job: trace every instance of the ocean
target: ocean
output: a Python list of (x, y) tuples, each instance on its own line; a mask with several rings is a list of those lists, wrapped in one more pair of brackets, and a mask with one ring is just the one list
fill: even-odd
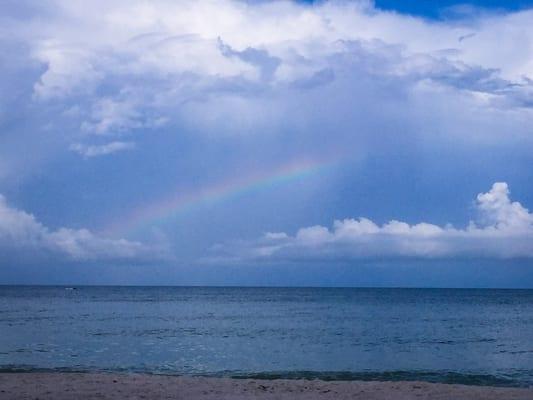
[(29, 286), (0, 286), (0, 371), (107, 371), (265, 378), (290, 378), (410, 380), (504, 386), (533, 386), (533, 290), (320, 288), (110, 287), (79, 287), (73, 290), (65, 287)]

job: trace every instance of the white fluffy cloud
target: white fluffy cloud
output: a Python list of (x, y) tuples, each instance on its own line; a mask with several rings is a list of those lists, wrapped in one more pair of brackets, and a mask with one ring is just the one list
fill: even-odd
[(109, 239), (100, 237), (85, 229), (78, 229), (60, 228), (56, 230), (51, 230), (36, 220), (34, 216), (23, 211), (10, 207), (4, 197), (0, 194), (0, 266), (2, 261), (14, 257), (19, 261), (27, 257), (31, 260), (37, 260), (49, 257), (55, 260), (76, 261), (101, 261), (120, 262), (129, 261), (138, 262), (163, 259), (168, 257), (168, 253), (164, 249), (148, 246), (138, 242), (129, 241), (124, 239)]
[(88, 158), (93, 157), (106, 155), (122, 151), (131, 150), (135, 148), (135, 143), (129, 142), (115, 141), (101, 145), (85, 145), (78, 143), (71, 145), (71, 150), (76, 152)]
[[(230, 101), (241, 105), (237, 111), (233, 106), (224, 117), (240, 119), (245, 113), (262, 114), (253, 104), (257, 96), (286, 96), (286, 90), (296, 90), (325, 85), (345, 74), (361, 79), (361, 74), (384, 81), (408, 80), (412, 90), (430, 91), (429, 95), (438, 95), (445, 88), (468, 93), (476, 107), (529, 108), (533, 103), (533, 47), (532, 10), (505, 14), (477, 14), (453, 21), (434, 22), (375, 9), (370, 2), (320, 2), (313, 5), (288, 2), (246, 2), (226, 0), (185, 1), (99, 0), (89, 3), (76, 1), (52, 0), (45, 6), (47, 17), (21, 19), (4, 17), (0, 35), (8, 40), (14, 38), (28, 47), (32, 58), (45, 67), (33, 87), (35, 99), (42, 102), (74, 100), (80, 104), (79, 129), (86, 134), (114, 134), (141, 128), (158, 127), (177, 118), (193, 118), (195, 123), (205, 123), (206, 108)], [(193, 112), (199, 102), (204, 113)]]
[(451, 226), (440, 226), (424, 222), (412, 225), (396, 220), (380, 225), (366, 218), (337, 220), (331, 228), (317, 225), (300, 229), (292, 236), (285, 233), (268, 233), (256, 241), (235, 243), (215, 247), (222, 260), (227, 259), (248, 261), (253, 260), (311, 261), (316, 260), (403, 257), (443, 258), (450, 257), (533, 258), (533, 214), (518, 202), (512, 202), (509, 197), (509, 190), (506, 183), (499, 182), (494, 184), (489, 192), (478, 194), (476, 201), (476, 207), (479, 214), (479, 222), (471, 221), (466, 228), (459, 229)]

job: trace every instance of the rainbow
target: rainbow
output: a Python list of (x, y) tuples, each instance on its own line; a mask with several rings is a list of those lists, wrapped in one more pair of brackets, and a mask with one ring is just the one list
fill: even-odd
[(312, 161), (304, 160), (287, 164), (270, 171), (239, 178), (234, 177), (227, 180), (199, 190), (186, 193), (175, 193), (161, 200), (155, 201), (150, 204), (133, 209), (130, 213), (125, 215), (103, 229), (102, 233), (113, 236), (118, 235), (126, 235), (142, 231), (145, 228), (164, 224), (200, 206), (212, 204), (230, 200), (248, 193), (271, 188), (325, 172), (338, 164), (338, 160), (333, 161)]

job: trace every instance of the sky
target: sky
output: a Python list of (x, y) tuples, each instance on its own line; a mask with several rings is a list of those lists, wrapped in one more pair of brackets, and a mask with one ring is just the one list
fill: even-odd
[(244, 1), (96, 0), (90, 3), (75, 0), (5, 1), (0, 17), (0, 284), (48, 284), (483, 287), (533, 288), (533, 1), (487, 1), (460, 3), (453, 1)]

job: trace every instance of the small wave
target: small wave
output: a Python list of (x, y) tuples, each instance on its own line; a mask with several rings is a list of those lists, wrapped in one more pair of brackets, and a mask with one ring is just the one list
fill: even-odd
[(163, 368), (159, 369), (151, 369), (120, 367), (113, 368), (81, 367), (74, 368), (70, 367), (47, 368), (21, 364), (17, 365), (0, 365), (0, 373), (26, 373), (39, 372), (62, 373), (143, 373), (153, 375), (210, 377), (223, 377), (237, 379), (249, 379), (272, 380), (282, 379), (295, 380), (301, 379), (308, 380), (339, 381), (419, 381), (435, 383), (458, 384), (477, 386), (510, 387), (533, 387), (533, 371), (519, 371), (522, 373), (511, 376), (461, 373), (449, 371), (362, 371), (358, 372), (346, 371), (276, 371), (254, 372), (223, 371), (210, 373), (206, 372), (181, 371)]
[[(472, 374), (447, 371), (364, 371), (360, 372), (342, 371), (332, 371), (328, 372), (318, 371), (284, 371), (280, 372), (240, 373), (227, 375), (236, 379), (264, 379), (268, 380), (279, 379), (315, 379), (327, 381), (421, 381), (437, 383), (458, 384), (482, 386), (521, 387), (529, 387), (533, 382), (522, 380), (514, 379), (510, 377), (485, 374)], [(529, 373), (532, 375), (533, 371)]]
[(63, 373), (94, 372), (99, 372), (96, 370), (79, 369), (67, 367), (48, 368), (44, 367), (38, 367), (33, 365), (19, 364), (9, 364), (5, 365), (0, 365), (0, 373), (32, 373), (36, 372)]

